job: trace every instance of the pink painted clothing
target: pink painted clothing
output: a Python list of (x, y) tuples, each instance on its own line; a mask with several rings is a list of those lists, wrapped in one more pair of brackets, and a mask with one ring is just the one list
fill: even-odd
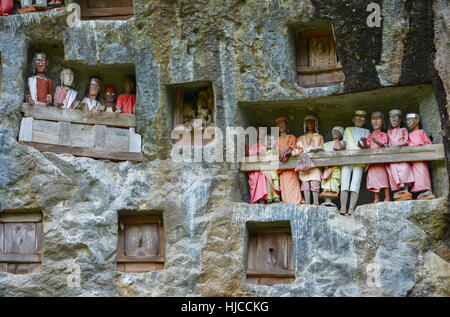
[(118, 98), (116, 107), (122, 109), (122, 113), (132, 114), (134, 109), (136, 105), (136, 95), (130, 94), (120, 94)]
[[(390, 187), (394, 191), (396, 191), (404, 188), (405, 184), (412, 183), (414, 182), (414, 176), (410, 164), (406, 162), (399, 163), (391, 163), (386, 166), (389, 178)], [(408, 132), (406, 128), (397, 128), (393, 129), (389, 129), (387, 133), (389, 147), (395, 147), (402, 143), (408, 142)]]
[[(389, 179), (385, 164), (371, 164), (368, 170), (367, 177), (367, 190), (374, 192), (380, 192), (381, 189), (389, 188)], [(370, 148), (380, 148), (377, 144), (370, 139), (373, 137), (378, 141), (382, 143), (388, 143), (387, 134), (383, 132), (379, 131), (375, 131), (367, 137), (367, 142)]]
[[(411, 189), (412, 192), (422, 192), (426, 190), (431, 190), (431, 180), (428, 165), (426, 162), (421, 161), (419, 162), (414, 162), (411, 164), (414, 177), (414, 183)], [(424, 130), (418, 130), (409, 133), (408, 140), (408, 146), (416, 146), (427, 145), (432, 144)]]
[[(267, 188), (266, 178), (264, 172), (258, 171), (248, 172), (249, 183), (251, 198), (250, 204), (256, 203), (259, 199), (266, 199), (268, 193)], [(250, 147), (249, 152), (249, 156), (256, 156), (258, 152), (266, 152), (267, 150), (266, 146), (262, 143), (257, 143)]]
[(68, 107), (66, 108), (73, 109), (76, 103), (76, 92), (72, 89), (71, 88), (67, 89), (66, 88), (62, 86), (58, 86), (55, 91), (53, 101), (53, 105), (56, 106), (59, 104), (64, 104), (65, 99), (68, 93), (74, 93), (75, 95), (75, 97), (71, 105)]
[(7, 16), (11, 14), (13, 7), (13, 0), (0, 0), (0, 16)]

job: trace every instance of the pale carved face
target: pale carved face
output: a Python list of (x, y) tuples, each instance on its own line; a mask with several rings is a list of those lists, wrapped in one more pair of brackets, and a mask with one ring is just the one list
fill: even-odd
[(402, 119), (400, 115), (401, 114), (391, 114), (390, 117), (390, 123), (392, 127), (392, 128), (396, 128), (400, 127), (401, 121), (402, 123)]
[(339, 130), (335, 129), (333, 129), (332, 132), (332, 138), (334, 139), (338, 139), (340, 140), (342, 136), (341, 132)]
[(72, 87), (74, 80), (74, 73), (70, 69), (66, 69), (61, 72), (61, 79), (63, 86), (70, 87)]
[(409, 131), (414, 131), (418, 130), (419, 126), (419, 119), (415, 118), (408, 118), (407, 120), (407, 124)]
[(96, 98), (98, 95), (100, 91), (100, 85), (96, 83), (91, 83), (90, 86), (89, 92), (89, 96), (92, 97)]
[(374, 131), (381, 131), (383, 124), (383, 118), (380, 116), (375, 116), (371, 118), (371, 123)]
[(134, 86), (133, 82), (129, 79), (126, 79), (124, 83), (124, 86), (126, 94), (131, 94), (133, 90)]
[(363, 127), (366, 121), (366, 119), (364, 115), (354, 115), (354, 116), (352, 120), (353, 123), (356, 127), (361, 128)]
[(307, 129), (308, 133), (312, 133), (315, 132), (315, 120), (310, 119), (310, 120), (307, 121)]

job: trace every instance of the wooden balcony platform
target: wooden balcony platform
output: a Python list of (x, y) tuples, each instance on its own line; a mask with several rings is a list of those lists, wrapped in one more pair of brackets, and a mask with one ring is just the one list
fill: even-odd
[[(445, 160), (444, 144), (432, 144), (432, 145), (389, 148), (369, 149), (311, 153), (310, 156), (312, 160), (317, 167), (350, 165), (355, 164), (391, 163), (400, 162), (429, 161), (441, 160)], [(286, 162), (279, 162), (278, 156), (259, 157), (246, 157), (244, 162), (242, 162), (240, 171), (245, 172), (271, 170), (285, 170), (294, 169), (297, 165), (298, 157), (292, 157)]]
[(23, 103), (21, 111), (25, 114), (20, 126), (19, 143), (33, 147), (43, 152), (64, 153), (69, 153), (76, 156), (80, 156), (121, 161), (143, 161), (141, 150), (141, 136), (135, 133), (136, 121), (135, 115), (131, 114), (110, 113), (104, 112), (88, 112), (79, 110), (63, 109), (50, 106), (31, 106)]

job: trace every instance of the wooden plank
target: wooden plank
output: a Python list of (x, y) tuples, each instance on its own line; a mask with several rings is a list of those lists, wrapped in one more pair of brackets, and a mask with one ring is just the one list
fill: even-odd
[(20, 144), (31, 146), (42, 152), (63, 153), (68, 153), (77, 156), (88, 157), (100, 159), (105, 159), (121, 161), (134, 161), (139, 162), (143, 160), (143, 156), (142, 153), (120, 152), (111, 152), (85, 148), (79, 147), (73, 147), (61, 145), (45, 144), (47, 143), (35, 142), (19, 141)]
[(247, 270), (247, 276), (250, 277), (271, 277), (284, 278), (288, 278), (295, 277), (295, 273), (293, 271), (281, 272), (259, 272), (255, 271)]
[(43, 226), (42, 222), (39, 222), (35, 224), (35, 248), (34, 252), (37, 253), (41, 253), (42, 251), (43, 230)]
[(56, 145), (59, 144), (58, 127), (58, 122), (49, 121), (41, 120), (33, 120), (33, 131), (32, 142), (43, 142)]
[(15, 223), (20, 222), (18, 223), (31, 222), (38, 222), (42, 221), (42, 214), (40, 213), (24, 213), (26, 212), (20, 213), (15, 212), (13, 213), (0, 213), (0, 223)]
[(123, 270), (119, 270), (122, 272), (129, 273), (141, 273), (155, 271), (164, 269), (164, 264), (162, 263), (123, 263)]
[[(75, 123), (70, 125), (71, 131), (71, 146), (74, 147), (89, 148), (93, 149), (95, 140), (94, 126), (92, 125), (79, 124)], [(39, 141), (43, 143), (49, 143), (44, 141)]]
[(3, 253), (5, 254), (0, 254), (0, 262), (7, 262), (12, 263), (10, 262), (17, 263), (37, 263), (41, 262), (41, 254), (32, 254), (34, 253), (29, 254), (9, 253)]
[(58, 122), (58, 132), (59, 140), (58, 144), (70, 146), (71, 144), (71, 123), (69, 122)]
[(116, 16), (133, 15), (134, 11), (133, 7), (123, 7), (119, 8), (114, 8), (84, 9), (82, 12), (82, 17), (101, 17)]
[(30, 264), (27, 264), (21, 263), (17, 265), (15, 272), (15, 274), (29, 274), (30, 272)]
[(2, 223), (0, 223), (0, 254), (4, 253), (3, 252), (4, 246), (4, 224)]
[(135, 133), (135, 128), (129, 128), (129, 152), (133, 152), (140, 153), (141, 151), (141, 135)]
[(143, 260), (139, 258), (143, 258), (158, 256), (159, 240), (158, 238), (157, 223), (152, 223), (150, 224), (145, 224), (125, 225), (124, 253), (127, 258), (131, 256), (139, 260), (133, 260), (133, 262), (152, 262), (148, 260)]
[(117, 256), (124, 256), (124, 231), (125, 227), (123, 223), (123, 218), (125, 217), (119, 217), (118, 225), (117, 252)]
[(175, 103), (173, 113), (173, 128), (174, 128), (179, 125), (183, 125), (183, 105), (184, 91), (184, 87), (182, 86), (177, 88), (176, 87)]
[(94, 125), (94, 148), (97, 149), (101, 150), (105, 150), (106, 144), (106, 126), (102, 125)]
[(123, 224), (128, 225), (128, 224), (132, 225), (139, 224), (146, 224), (157, 223), (161, 221), (162, 217), (157, 215), (153, 216), (149, 215), (140, 215), (138, 216), (123, 216), (122, 220)]
[[(334, 166), (338, 166), (356, 164), (390, 163), (401, 162), (445, 160), (445, 154), (443, 144), (433, 144), (422, 146), (411, 146), (391, 148), (366, 149), (360, 150), (350, 150), (330, 152), (321, 152), (309, 155), (317, 167)], [(280, 170), (293, 169), (297, 166), (298, 157), (292, 157), (286, 162), (278, 162), (278, 156), (273, 156), (263, 160), (258, 161), (254, 158), (245, 158), (245, 162), (242, 163), (241, 170), (243, 172), (262, 170)]]
[(41, 272), (42, 264), (40, 263), (33, 263), (29, 264), (30, 266), (29, 274), (30, 273), (34, 274), (39, 273)]
[(34, 253), (35, 247), (35, 223), (4, 223), (4, 234), (5, 238), (4, 245), (4, 254), (10, 253), (25, 254), (29, 254)]
[(113, 152), (129, 152), (130, 146), (130, 129), (119, 128), (113, 127), (108, 127), (106, 130), (106, 150)]
[(163, 223), (161, 218), (161, 220), (162, 221), (158, 222), (158, 240), (159, 238), (158, 254), (159, 256), (164, 257), (165, 253), (165, 236)]
[(120, 263), (148, 263), (152, 262), (159, 263), (164, 263), (164, 257), (160, 256), (118, 256), (117, 258), (117, 262)]
[(39, 106), (31, 106), (23, 103), (21, 111), (24, 112), (25, 117), (32, 117), (36, 119), (54, 121), (62, 121), (75, 123), (95, 125), (95, 124), (127, 128), (132, 127), (136, 127), (136, 116), (133, 114), (85, 111), (70, 109), (62, 109), (50, 106), (45, 107)]
[(33, 121), (34, 119), (31, 117), (27, 118), (22, 118), (20, 130), (19, 135), (19, 140), (28, 141), (32, 141)]

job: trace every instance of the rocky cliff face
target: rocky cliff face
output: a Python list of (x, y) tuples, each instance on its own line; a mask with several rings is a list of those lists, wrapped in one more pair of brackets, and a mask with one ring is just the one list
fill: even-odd
[[(0, 175), (0, 212), (43, 210), (44, 220), (43, 260), (41, 274), (15, 275), (0, 273), (0, 296), (50, 296), (81, 295), (104, 296), (248, 296), (259, 295), (282, 296), (449, 296), (448, 215), (446, 199), (359, 206), (354, 217), (338, 217), (336, 208), (284, 205), (260, 206), (247, 204), (248, 189), (245, 178), (234, 163), (176, 163), (171, 160), (169, 85), (187, 82), (210, 81), (214, 84), (216, 107), (215, 121), (218, 128), (245, 125), (247, 119), (240, 109), (240, 103), (294, 101), (365, 91), (386, 86), (433, 83), (439, 108), (429, 110), (436, 115), (427, 119), (428, 126), (439, 126), (439, 116), (446, 120), (443, 108), (449, 89), (446, 62), (445, 30), (448, 7), (444, 1), (437, 1), (432, 8), (421, 1), (381, 1), (385, 25), (371, 30), (366, 24), (368, 1), (348, 0), (335, 4), (328, 1), (261, 0), (233, 1), (156, 1), (134, 0), (135, 17), (127, 21), (86, 21), (73, 28), (66, 27), (66, 13), (32, 14), (0, 18), (0, 59), (2, 67), (0, 89), (1, 158)], [(21, 117), (19, 109), (24, 97), (25, 78), (29, 75), (30, 52), (44, 47), (55, 67), (49, 71), (57, 84), (57, 70), (64, 65), (76, 69), (81, 91), (89, 75), (98, 72), (110, 76), (135, 69), (138, 87), (137, 132), (143, 136), (143, 163), (115, 162), (40, 152), (17, 142)], [(295, 249), (295, 282), (289, 285), (257, 286), (246, 283), (246, 268), (248, 233), (246, 222), (290, 221)], [(116, 263), (117, 213), (124, 210), (163, 212), (166, 238), (165, 270), (139, 274), (118, 273)], [(341, 85), (309, 90), (297, 86), (293, 33), (300, 26), (320, 19), (333, 22), (338, 51), (347, 80)], [(80, 287), (70, 288), (67, 281), (72, 263), (80, 266)], [(429, 49), (434, 47), (435, 61), (429, 61)], [(439, 178), (446, 182), (449, 176), (440, 171)], [(431, 102), (416, 107), (426, 108)]]

